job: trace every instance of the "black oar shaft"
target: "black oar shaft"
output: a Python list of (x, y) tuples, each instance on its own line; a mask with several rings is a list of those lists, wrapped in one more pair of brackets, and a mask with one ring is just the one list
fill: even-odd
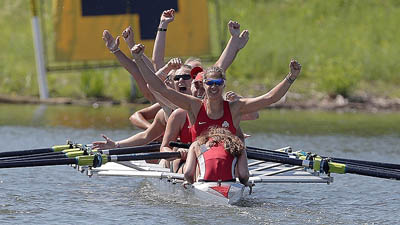
[(119, 155), (126, 154), (141, 153), (148, 152), (159, 151), (161, 146), (161, 144), (150, 144), (152, 145), (139, 146), (129, 147), (119, 148), (104, 150), (99, 150), (99, 152), (109, 155)]
[(400, 172), (390, 171), (381, 170), (377, 169), (374, 170), (369, 168), (362, 167), (351, 165), (346, 165), (345, 172), (345, 173), (349, 173), (361, 175), (376, 177), (389, 179), (393, 179), (400, 180)]
[(14, 151), (4, 152), (0, 152), (0, 158), (7, 157), (20, 156), (25, 155), (29, 155), (45, 153), (53, 152), (54, 150), (51, 148), (41, 148), (41, 149), (23, 150)]
[(111, 156), (108, 157), (109, 161), (121, 161), (140, 160), (160, 159), (176, 158), (180, 158), (181, 156), (182, 155), (178, 152), (161, 152), (157, 153), (144, 153), (128, 155), (121, 155), (115, 156), (117, 160), (113, 160), (113, 157)]
[(30, 161), (12, 162), (4, 162), (0, 163), (0, 168), (8, 168), (27, 167), (45, 166), (56, 165), (61, 165), (78, 164), (77, 159), (73, 158), (70, 158), (66, 159), (54, 159), (34, 160)]
[(65, 154), (58, 154), (56, 155), (40, 156), (36, 157), (22, 158), (17, 158), (10, 160), (0, 161), (0, 163), (7, 162), (14, 162), (31, 161), (39, 160), (52, 159), (60, 159), (67, 158), (69, 157)]
[(0, 158), (0, 162), (3, 161), (8, 161), (19, 160), (35, 158), (51, 156), (65, 155), (65, 153), (63, 152), (50, 152), (46, 153), (42, 153), (29, 155), (16, 156), (12, 157), (8, 157)]
[[(302, 166), (303, 166), (303, 160), (286, 157), (283, 156), (266, 153), (256, 152), (258, 151), (247, 150), (247, 156), (249, 159), (253, 159), (267, 161), (280, 163), (293, 165)], [(306, 166), (310, 166), (312, 165), (308, 165)]]
[(400, 170), (400, 164), (385, 163), (381, 162), (367, 161), (361, 160), (345, 159), (341, 158), (331, 157), (332, 160), (336, 162), (345, 163), (353, 163), (367, 165), (378, 167), (380, 167), (394, 169)]

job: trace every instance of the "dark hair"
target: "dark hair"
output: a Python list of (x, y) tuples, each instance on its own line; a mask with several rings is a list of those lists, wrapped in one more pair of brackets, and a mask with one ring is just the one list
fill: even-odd
[(210, 146), (212, 146), (223, 143), (225, 150), (231, 154), (236, 157), (240, 156), (245, 148), (244, 143), (237, 136), (232, 134), (228, 129), (214, 126), (211, 126), (207, 131), (202, 133), (197, 139), (198, 144), (200, 145), (204, 144), (208, 142), (212, 142)]

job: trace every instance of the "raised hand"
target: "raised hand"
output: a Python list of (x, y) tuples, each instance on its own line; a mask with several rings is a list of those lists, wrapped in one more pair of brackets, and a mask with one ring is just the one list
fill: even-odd
[(238, 49), (242, 49), (247, 43), (249, 39), (249, 32), (248, 30), (244, 30), (244, 32), (243, 30), (239, 37)]
[(93, 142), (92, 144), (94, 149), (95, 148), (102, 150), (105, 149), (109, 149), (116, 148), (117, 146), (116, 142), (115, 142), (109, 138), (105, 135), (103, 133), (102, 137), (107, 141), (101, 141)]
[(182, 60), (179, 58), (173, 58), (169, 60), (167, 64), (167, 66), (171, 69), (176, 70), (180, 68), (183, 64)]
[(131, 50), (132, 56), (136, 59), (138, 59), (142, 57), (145, 47), (143, 44), (137, 44), (135, 45), (131, 48)]
[(175, 11), (174, 9), (168, 9), (170, 10), (165, 10), (161, 15), (160, 21), (160, 25), (164, 25), (167, 26), (170, 22), (174, 21)]
[(125, 29), (122, 33), (122, 35), (125, 41), (129, 48), (130, 50), (135, 44), (134, 37), (134, 33), (132, 28), (130, 25), (129, 27)]
[(299, 74), (301, 70), (301, 64), (297, 62), (298, 61), (292, 59), (289, 65), (291, 77), (295, 79)]
[(228, 27), (232, 37), (239, 37), (240, 33), (240, 24), (238, 22), (230, 20), (228, 23)]
[(103, 32), (103, 36), (102, 38), (105, 42), (107, 48), (113, 53), (119, 49), (119, 35), (115, 40), (108, 30), (104, 30)]

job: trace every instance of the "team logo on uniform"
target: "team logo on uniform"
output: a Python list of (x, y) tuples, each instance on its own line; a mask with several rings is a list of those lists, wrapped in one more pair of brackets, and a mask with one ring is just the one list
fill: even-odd
[(225, 120), (222, 124), (222, 127), (225, 128), (229, 128), (229, 123), (226, 121)]

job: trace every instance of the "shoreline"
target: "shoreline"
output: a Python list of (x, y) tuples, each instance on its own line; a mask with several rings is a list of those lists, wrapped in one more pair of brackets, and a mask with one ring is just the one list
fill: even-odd
[[(383, 112), (400, 112), (400, 98), (391, 99), (376, 97), (360, 97), (344, 98), (343, 96), (339, 95), (334, 98), (327, 96), (321, 98), (305, 99), (300, 95), (293, 93), (289, 93), (278, 102), (267, 108), (279, 109), (298, 110), (317, 110), (343, 112), (368, 112), (372, 113)], [(102, 106), (125, 105), (134, 105), (149, 104), (149, 102), (144, 99), (139, 99), (134, 102), (119, 101), (107, 99), (76, 99), (64, 97), (59, 97), (42, 100), (38, 97), (30, 96), (15, 96), (1, 95), (0, 93), (0, 103), (15, 104), (46, 104), (53, 105), (57, 104), (89, 106), (96, 107)]]

